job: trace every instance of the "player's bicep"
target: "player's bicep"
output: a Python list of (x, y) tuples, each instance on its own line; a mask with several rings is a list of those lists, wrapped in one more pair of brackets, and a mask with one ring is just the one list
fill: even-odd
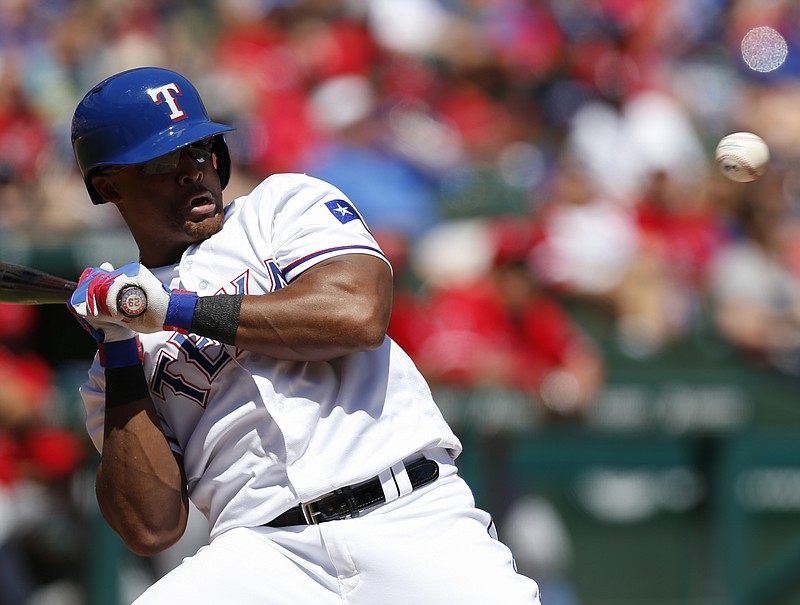
[(331, 258), (311, 266), (291, 281), (289, 285), (299, 288), (318, 289), (333, 289), (345, 296), (365, 298), (378, 302), (390, 303), (393, 283), (391, 267), (385, 259), (368, 254), (348, 253)]

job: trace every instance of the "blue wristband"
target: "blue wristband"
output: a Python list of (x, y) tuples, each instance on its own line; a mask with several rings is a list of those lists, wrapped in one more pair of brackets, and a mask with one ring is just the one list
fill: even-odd
[(99, 343), (98, 347), (101, 365), (107, 369), (112, 369), (137, 365), (141, 364), (141, 359), (138, 336), (133, 338), (106, 343)]
[(171, 294), (166, 313), (164, 325), (164, 330), (176, 330), (187, 335), (190, 332), (198, 298), (197, 293), (176, 290)]

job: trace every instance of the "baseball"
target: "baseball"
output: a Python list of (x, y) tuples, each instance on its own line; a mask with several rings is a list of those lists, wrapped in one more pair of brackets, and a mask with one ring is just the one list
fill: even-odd
[(727, 135), (721, 139), (716, 149), (716, 161), (722, 173), (728, 178), (737, 182), (750, 182), (763, 175), (769, 161), (769, 148), (762, 138), (750, 132), (738, 132)]

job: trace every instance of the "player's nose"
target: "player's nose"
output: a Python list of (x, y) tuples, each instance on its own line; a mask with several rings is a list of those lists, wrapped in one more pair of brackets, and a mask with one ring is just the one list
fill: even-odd
[(179, 182), (190, 184), (202, 181), (204, 177), (203, 167), (203, 163), (196, 159), (188, 149), (184, 148), (182, 150), (176, 172)]

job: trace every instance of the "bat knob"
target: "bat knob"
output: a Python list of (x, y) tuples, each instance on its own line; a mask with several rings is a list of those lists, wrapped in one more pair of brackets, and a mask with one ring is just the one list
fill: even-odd
[(117, 299), (117, 306), (120, 312), (125, 316), (129, 318), (135, 318), (143, 314), (147, 309), (147, 298), (142, 288), (132, 285), (123, 288), (119, 293)]

